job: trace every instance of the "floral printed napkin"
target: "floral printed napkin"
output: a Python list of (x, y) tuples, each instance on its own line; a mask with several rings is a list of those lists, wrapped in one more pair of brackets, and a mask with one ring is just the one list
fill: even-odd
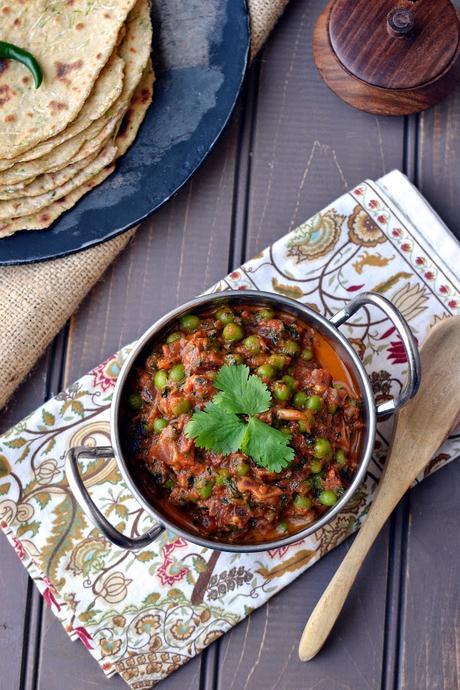
[[(358, 528), (367, 510), (385, 459), (392, 421), (379, 424), (374, 456), (365, 483), (339, 516), (313, 536), (294, 545), (257, 554), (229, 554), (200, 548), (166, 532), (152, 546), (132, 554), (111, 546), (81, 513), (63, 475), (66, 450), (74, 445), (110, 445), (109, 406), (115, 381), (130, 347), (126, 347), (0, 437), (0, 521), (3, 530), (47, 602), (72, 638), (80, 639), (108, 676), (118, 672), (133, 690), (146, 690), (198, 653), (287, 584)], [(435, 322), (460, 312), (460, 280), (450, 267), (460, 267), (460, 249), (453, 237), (421, 196), (402, 174), (395, 171), (376, 183), (368, 181), (355, 188), (217, 284), (212, 290), (255, 288), (277, 292), (298, 299), (328, 317), (360, 291), (374, 290), (390, 298), (405, 316), (420, 343)], [(368, 370), (377, 401), (383, 401), (400, 390), (407, 366), (401, 340), (387, 319), (372, 309), (363, 309), (343, 328)], [(98, 505), (118, 528), (133, 536), (142, 533), (152, 524), (121, 481), (115, 462), (100, 459), (83, 464), (84, 479)], [(460, 455), (460, 437), (448, 439), (425, 471), (425, 476)]]

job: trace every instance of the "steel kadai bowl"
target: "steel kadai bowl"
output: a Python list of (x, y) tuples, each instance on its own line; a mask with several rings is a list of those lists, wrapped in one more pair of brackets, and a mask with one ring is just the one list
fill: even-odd
[[(385, 298), (378, 294), (369, 292), (358, 295), (329, 320), (297, 301), (271, 293), (249, 291), (229, 291), (201, 296), (168, 313), (147, 330), (139, 340), (123, 366), (116, 385), (111, 406), (111, 438), (112, 446), (91, 448), (82, 446), (69, 449), (66, 460), (66, 473), (69, 484), (80, 506), (88, 517), (112, 543), (123, 549), (134, 550), (145, 547), (152, 542), (166, 529), (198, 545), (218, 550), (249, 553), (281, 547), (308, 536), (330, 521), (347, 503), (363, 480), (370, 460), (375, 440), (377, 418), (397, 411), (417, 392), (420, 381), (420, 361), (417, 345), (405, 320), (396, 308)], [(241, 544), (216, 541), (188, 531), (174, 521), (142, 493), (137, 480), (133, 475), (122, 448), (120, 416), (121, 404), (127, 391), (127, 383), (130, 372), (142, 356), (176, 320), (187, 313), (232, 304), (271, 307), (291, 314), (312, 326), (327, 339), (349, 370), (359, 388), (363, 403), (363, 416), (365, 427), (361, 447), (361, 457), (354, 477), (336, 504), (316, 520), (297, 532), (269, 542)], [(371, 386), (365, 368), (350, 343), (338, 329), (362, 307), (373, 305), (383, 311), (396, 328), (405, 347), (407, 358), (407, 379), (398, 397), (376, 406)], [(133, 538), (120, 533), (105, 517), (90, 497), (79, 473), (78, 458), (96, 458), (115, 457), (122, 476), (132, 494), (157, 524), (143, 536)]]

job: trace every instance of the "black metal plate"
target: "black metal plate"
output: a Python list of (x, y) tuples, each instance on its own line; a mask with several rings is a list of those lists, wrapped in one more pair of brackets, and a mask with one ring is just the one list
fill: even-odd
[(45, 231), (24, 231), (0, 240), (0, 265), (27, 263), (54, 258), (79, 251), (109, 239), (144, 220), (177, 192), (202, 163), (224, 128), (234, 108), (241, 86), (247, 63), (250, 35), (246, 0), (152, 0), (152, 15), (154, 31), (153, 52), (156, 78), (153, 102), (134, 144), (118, 162), (114, 173), (101, 185), (90, 192)]

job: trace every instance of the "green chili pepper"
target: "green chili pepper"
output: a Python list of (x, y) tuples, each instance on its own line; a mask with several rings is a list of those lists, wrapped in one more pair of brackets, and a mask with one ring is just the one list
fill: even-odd
[(0, 41), (0, 59), (8, 59), (15, 60), (27, 67), (33, 76), (36, 88), (39, 88), (43, 79), (43, 72), (36, 58), (30, 53), (12, 44), (6, 42)]

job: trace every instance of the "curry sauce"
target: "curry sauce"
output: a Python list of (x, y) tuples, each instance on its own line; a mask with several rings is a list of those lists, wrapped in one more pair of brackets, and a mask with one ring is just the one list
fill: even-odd
[[(326, 338), (307, 323), (287, 313), (267, 308), (234, 304), (182, 317), (132, 371), (122, 409), (124, 449), (132, 474), (146, 497), (175, 523), (206, 538), (225, 542), (256, 543), (273, 540), (302, 530), (335, 504), (353, 479), (360, 456), (363, 431), (362, 403), (358, 388), (349, 369)], [(197, 447), (184, 431), (195, 410), (203, 410), (217, 392), (213, 382), (222, 365), (236, 366), (243, 363), (261, 379), (271, 393), (271, 407), (257, 417), (287, 435), (295, 456), (289, 466), (279, 472), (272, 472), (241, 451), (226, 455)]]

